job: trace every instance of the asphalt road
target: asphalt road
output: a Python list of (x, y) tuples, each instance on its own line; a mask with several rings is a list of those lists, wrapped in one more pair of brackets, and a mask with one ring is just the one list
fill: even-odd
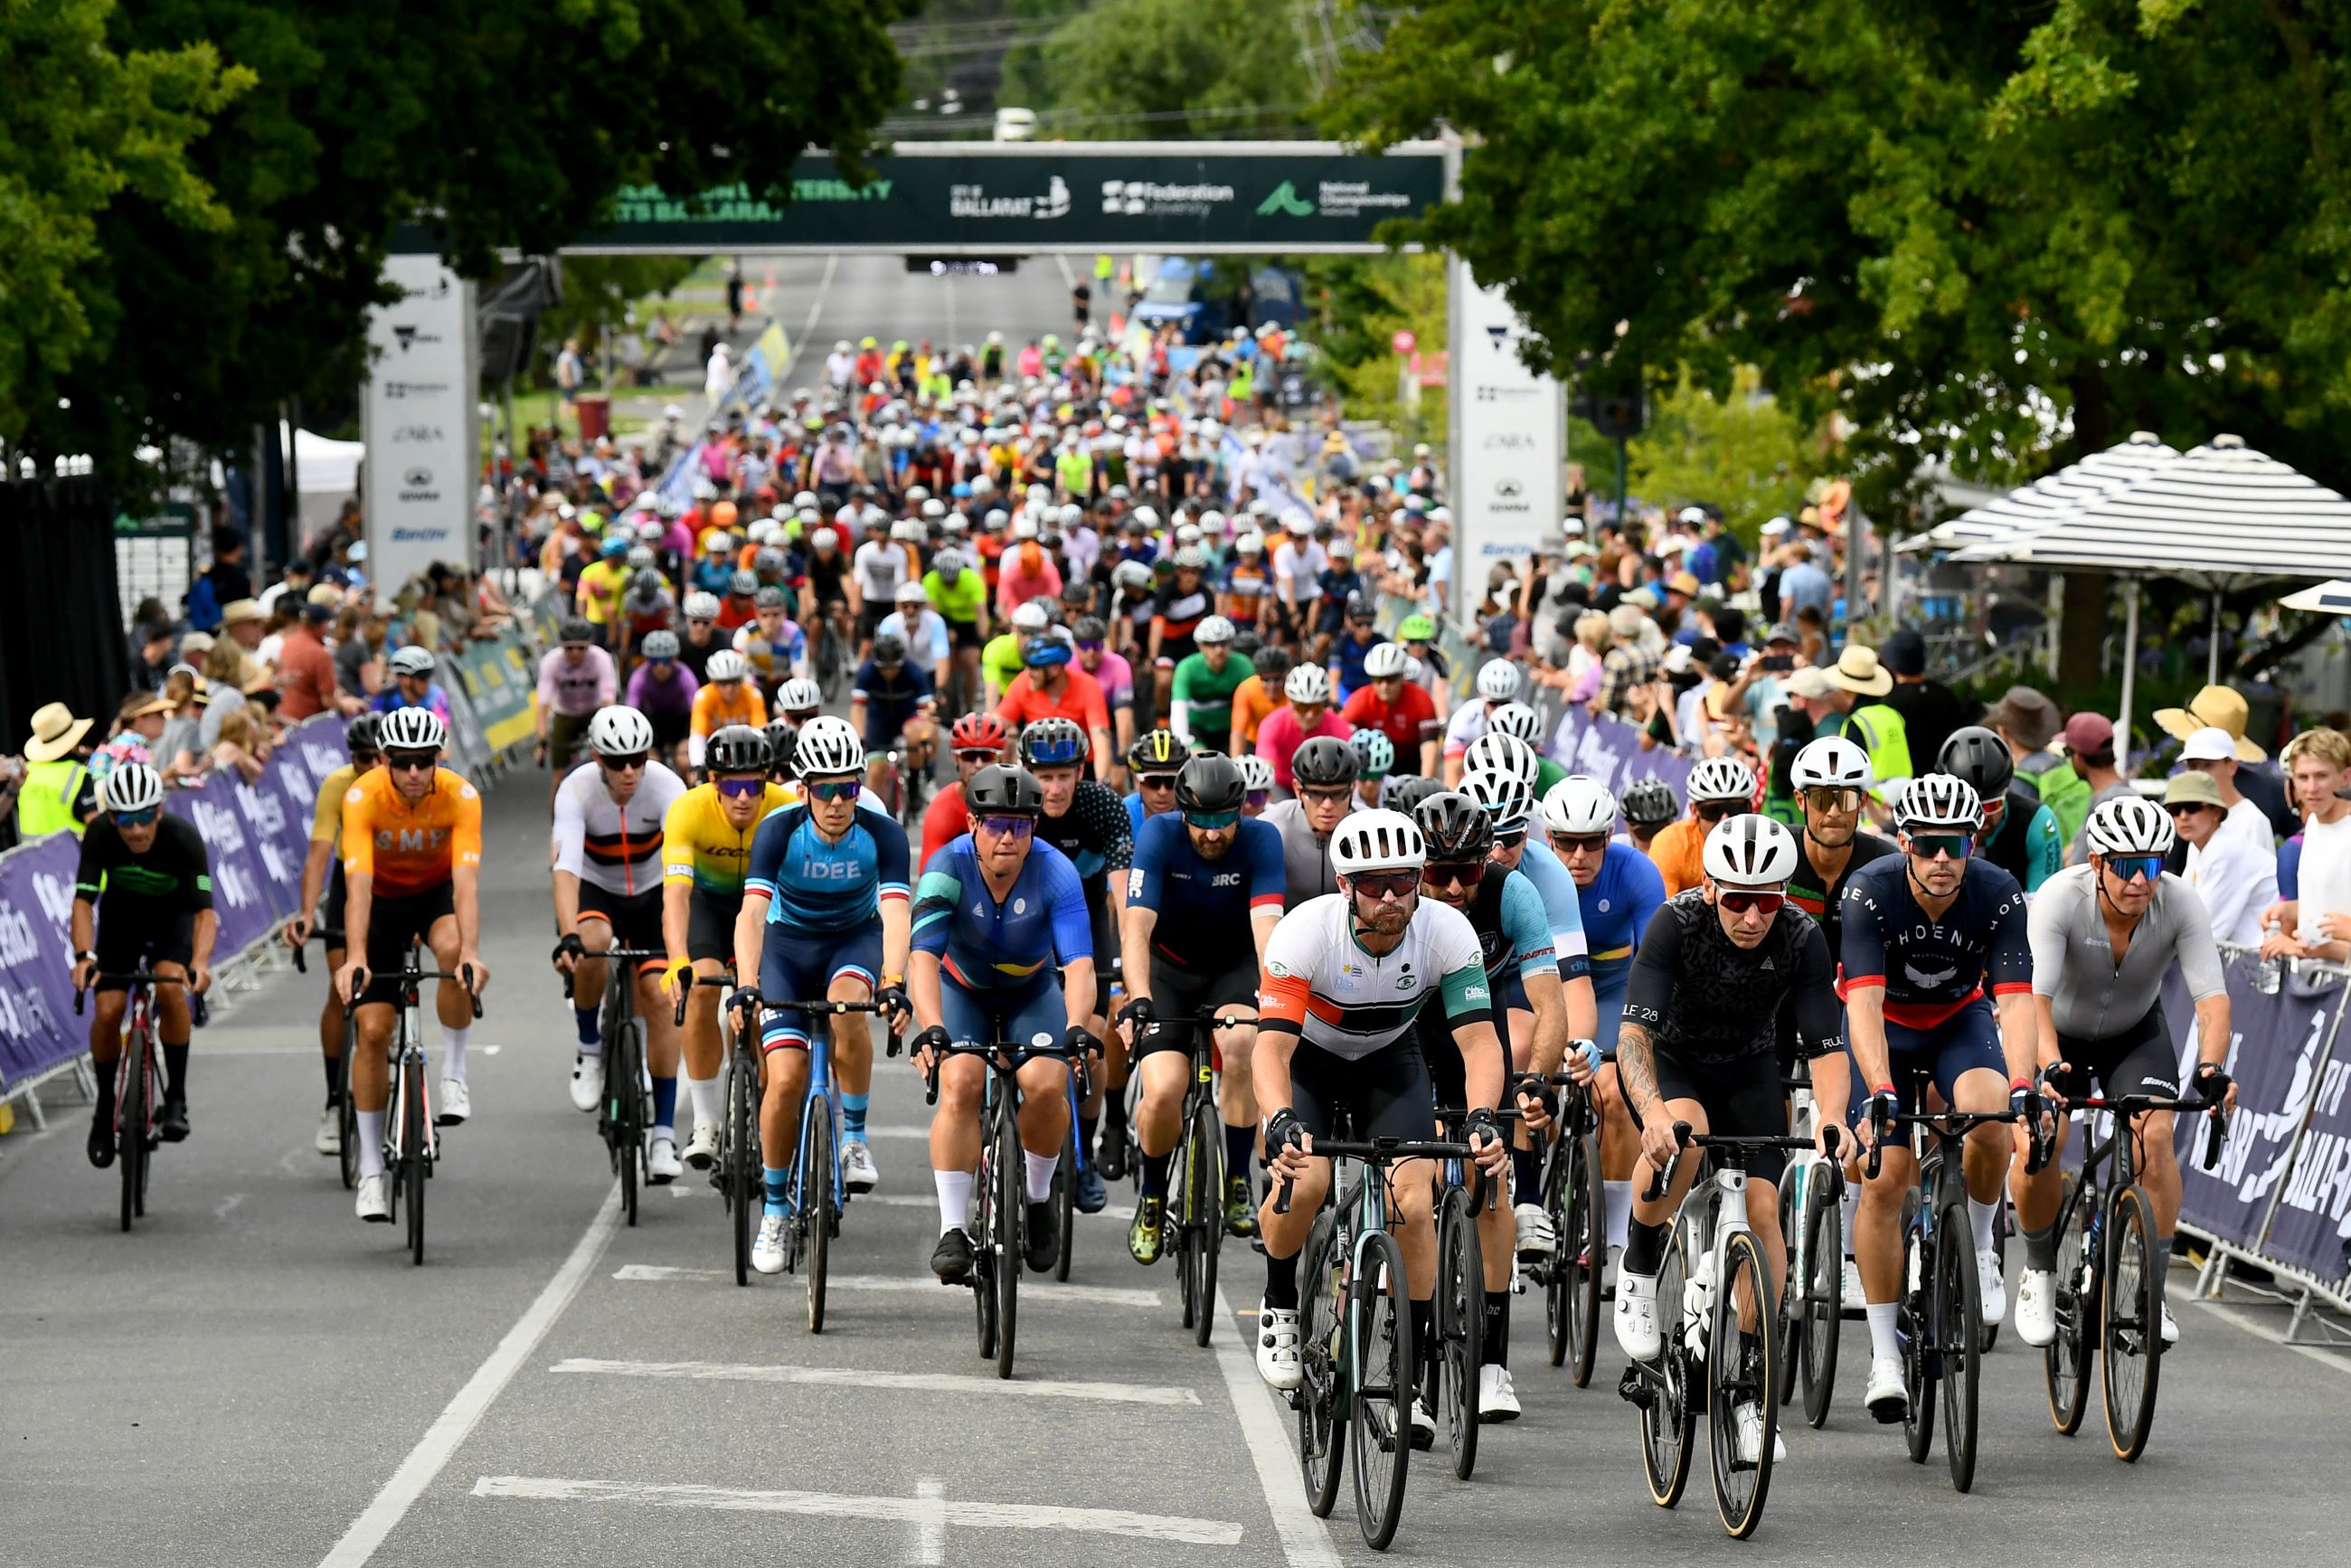
[(892, 256), (760, 258), (747, 265), (762, 312), (782, 325), (796, 357), (782, 380), (787, 386), (815, 382), (835, 341), (874, 335), (884, 347), (901, 337), (914, 344), (929, 339), (936, 346), (980, 344), (991, 329), (1003, 332), (1008, 356), (1029, 340), (1051, 331), (1071, 341), (1074, 326), (1070, 267), (1086, 264), (1045, 255), (1024, 258), (1011, 276), (935, 276), (907, 272), (902, 259)]
[[(1345, 1500), (1328, 1526), (1303, 1513), (1284, 1410), (1256, 1382), (1244, 1336), (1223, 1325), (1207, 1351), (1178, 1329), (1173, 1273), (1128, 1261), (1119, 1212), (1081, 1222), (1072, 1283), (1025, 1285), (1019, 1378), (1005, 1385), (977, 1358), (968, 1296), (933, 1284), (925, 1267), (935, 1228), (919, 1082), (901, 1062), (881, 1075), (872, 1115), (883, 1186), (847, 1215), (826, 1333), (806, 1333), (800, 1282), (788, 1276), (737, 1288), (717, 1197), (697, 1180), (649, 1195), (639, 1227), (620, 1228), (601, 1147), (566, 1096), (569, 1018), (549, 969), (542, 788), (529, 774), (491, 798), (486, 916), (494, 983), (473, 1051), (474, 1122), (452, 1132), (432, 1191), (428, 1263), (412, 1267), (394, 1228), (363, 1225), (311, 1138), (322, 1082), (313, 1056), (319, 977), (271, 976), (197, 1037), (192, 1141), (162, 1152), (148, 1218), (131, 1236), (116, 1231), (113, 1182), (82, 1157), (83, 1108), (57, 1103), (52, 1133), (0, 1141), (0, 1564), (535, 1564), (733, 1560), (817, 1563), (1321, 1564), (1368, 1562)], [(1417, 1463), (1393, 1557), (1418, 1562), (1715, 1559), (1728, 1563), (2210, 1561), (2217, 1542), (2243, 1561), (2334, 1561), (2351, 1515), (2340, 1483), (2351, 1365), (2340, 1354), (2279, 1346), (2280, 1309), (2184, 1307), (2185, 1344), (2166, 1359), (2156, 1435), (2136, 1468), (2111, 1459), (2095, 1412), (2073, 1440), (2048, 1428), (2038, 1366), (2007, 1334), (1988, 1365), (1976, 1492), (1955, 1496), (1938, 1454), (1919, 1469), (1858, 1406), (1862, 1326), (1848, 1324), (1838, 1407), (1826, 1432), (1792, 1431), (1759, 1538), (1740, 1547), (1721, 1538), (1700, 1472), (1677, 1514), (1648, 1503), (1612, 1354), (1586, 1391), (1541, 1364), (1539, 1310), (1518, 1314), (1522, 1422), (1489, 1430), (1472, 1483)], [(1255, 1300), (1254, 1257), (1228, 1249), (1225, 1291), (1235, 1307)]]

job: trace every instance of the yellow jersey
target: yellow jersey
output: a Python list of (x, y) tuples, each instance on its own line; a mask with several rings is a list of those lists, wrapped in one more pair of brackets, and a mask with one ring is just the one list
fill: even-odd
[(686, 883), (697, 891), (720, 899), (737, 900), (742, 893), (751, 845), (760, 821), (789, 804), (785, 789), (772, 782), (767, 784), (758, 811), (749, 827), (738, 830), (727, 821), (715, 784), (707, 782), (687, 790), (671, 805), (664, 819), (663, 864), (664, 883)]

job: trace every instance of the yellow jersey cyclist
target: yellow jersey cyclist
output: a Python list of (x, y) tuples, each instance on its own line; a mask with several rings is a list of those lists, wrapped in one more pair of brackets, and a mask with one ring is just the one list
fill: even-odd
[(99, 977), (143, 970), (186, 982), (155, 986), (153, 998), (166, 1080), (158, 1131), (164, 1141), (178, 1142), (189, 1136), (186, 1098), (192, 1011), (190, 998), (210, 988), (210, 959), (218, 927), (205, 844), (193, 822), (164, 813), (162, 777), (144, 763), (122, 762), (110, 771), (98, 791), (103, 814), (92, 819), (82, 837), (69, 921), (76, 991), (99, 988), (88, 1038), (99, 1097), (87, 1150), (91, 1164), (104, 1169), (115, 1159), (116, 1074), (128, 997), (127, 982)]
[(440, 971), (473, 974), (472, 994), (456, 979), (439, 982), (435, 1004), (444, 1046), (441, 1121), (451, 1124), (468, 1112), (465, 1071), (473, 999), (486, 985), (489, 972), (479, 953), (479, 881), (482, 848), (480, 794), (464, 778), (439, 765), (448, 739), (444, 724), (427, 709), (410, 707), (381, 716), (382, 767), (360, 777), (346, 796), (343, 821), (347, 958), (338, 976), (338, 995), (356, 1009), (357, 1051), (350, 1078), (361, 1147), (355, 1210), (363, 1221), (390, 1221), (390, 1186), (382, 1164), (383, 1124), (389, 1094), (387, 1049), (399, 994), (396, 974), (405, 965), (411, 940), (421, 937)]
[[(1259, 1217), (1268, 1265), (1256, 1355), (1260, 1375), (1275, 1389), (1295, 1389), (1300, 1383), (1298, 1254), (1329, 1188), (1331, 1167), (1312, 1148), (1345, 1114), (1357, 1139), (1428, 1139), (1436, 1104), (1430, 1074), (1415, 1027), (1420, 1011), (1435, 998), (1462, 1063), (1468, 1139), (1489, 1178), (1502, 1178), (1509, 1152), (1492, 1113), (1503, 1091), (1503, 1057), (1479, 938), (1466, 915), (1419, 894), (1427, 852), (1418, 825), (1399, 811), (1376, 810), (1350, 816), (1332, 835), (1338, 891), (1312, 898), (1282, 916), (1268, 946), (1260, 989), (1259, 1033), (1252, 1065), (1272, 1186)], [(1416, 1343), (1426, 1348), (1432, 1333), (1437, 1243), (1433, 1218), (1435, 1171), (1427, 1161), (1404, 1161), (1388, 1167)], [(1427, 1447), (1436, 1423), (1424, 1400), (1414, 1400), (1413, 1446)], [(1283, 1186), (1292, 1188), (1286, 1213), (1275, 1210)]]
[(379, 716), (371, 713), (355, 717), (345, 733), (350, 761), (329, 773), (319, 787), (296, 915), (283, 926), (283, 938), (289, 948), (301, 948), (321, 929), (330, 936), (326, 949), (328, 985), (318, 1024), (328, 1094), (313, 1145), (321, 1155), (335, 1156), (341, 1153), (340, 1121), (336, 1112), (344, 1029), (343, 1009), (335, 994), (334, 977), (347, 956), (342, 939), (346, 887), (340, 852), (344, 801), (353, 784), (380, 763)]
[(664, 819), (686, 786), (665, 764), (653, 758), (654, 730), (643, 713), (614, 705), (599, 711), (589, 727), (590, 758), (569, 774), (559, 788), (554, 807), (552, 897), (559, 940), (550, 956), (554, 967), (570, 978), (578, 1047), (569, 1084), (574, 1108), (590, 1113), (602, 1103), (605, 1082), (600, 1019), (606, 987), (617, 980), (634, 983), (654, 1104), (646, 1136), (646, 1175), (652, 1185), (665, 1185), (681, 1174), (673, 1125), (679, 1048), (673, 1010), (659, 1005), (661, 959), (639, 958), (615, 977), (612, 961), (581, 961), (612, 949), (664, 953), (662, 865)]
[[(771, 776), (773, 724), (767, 734), (743, 726), (726, 727), (710, 738), (705, 755), (705, 781), (685, 791), (670, 806), (663, 822), (663, 930), (668, 967), (664, 989), (674, 1017), (677, 994), (696, 978), (726, 976), (735, 956), (735, 935), (755, 831), (761, 821), (793, 802)], [(700, 986), (690, 992), (683, 1047), (684, 1072), (695, 1122), (681, 1155), (684, 1165), (698, 1171), (710, 1169), (717, 1150), (723, 1058), (718, 987)]]
[[(904, 829), (883, 813), (859, 809), (865, 759), (861, 741), (845, 720), (827, 716), (812, 720), (801, 732), (795, 758), (808, 799), (761, 821), (754, 836), (733, 938), (737, 977), (746, 983), (729, 999), (740, 1028), (758, 1027), (766, 1068), (760, 1116), (765, 1204), (752, 1261), (760, 1273), (779, 1273), (800, 1111), (809, 1082), (807, 1014), (796, 1009), (764, 1009), (760, 999), (881, 1002), (893, 1022), (909, 1016), (904, 986), (909, 942), (909, 854)], [(864, 1014), (841, 1014), (831, 1020), (832, 1060), (843, 1106), (840, 1158), (843, 1182), (852, 1193), (871, 1192), (880, 1178), (865, 1137), (872, 1068), (872, 1035)]]

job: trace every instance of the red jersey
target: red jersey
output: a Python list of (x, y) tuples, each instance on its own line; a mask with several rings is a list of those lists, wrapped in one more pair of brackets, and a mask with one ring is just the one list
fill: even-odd
[(1339, 716), (1355, 729), (1374, 728), (1388, 736), (1396, 753), (1395, 772), (1419, 772), (1420, 745), (1440, 733), (1441, 722), (1429, 692), (1416, 683), (1405, 682), (1394, 707), (1381, 700), (1375, 685), (1367, 684), (1351, 694)]

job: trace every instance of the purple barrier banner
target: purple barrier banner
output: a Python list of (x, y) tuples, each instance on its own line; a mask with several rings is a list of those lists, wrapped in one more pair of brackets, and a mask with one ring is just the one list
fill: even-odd
[(1632, 784), (1652, 776), (1671, 785), (1681, 799), (1693, 761), (1667, 748), (1649, 745), (1639, 730), (1612, 716), (1592, 717), (1581, 706), (1569, 707), (1545, 755), (1572, 772), (1597, 779), (1619, 796)]
[(176, 791), (167, 798), (165, 810), (194, 825), (204, 841), (211, 867), (214, 908), (219, 925), (215, 952), (217, 960), (235, 954), (268, 930), (276, 920), (264, 868), (254, 848), (253, 837), (238, 810), (235, 794), (246, 787), (215, 772), (202, 790)]
[(86, 1024), (73, 1016), (69, 922), (80, 842), (70, 835), (58, 832), (0, 855), (0, 1087), (77, 1055), (85, 1046)]

